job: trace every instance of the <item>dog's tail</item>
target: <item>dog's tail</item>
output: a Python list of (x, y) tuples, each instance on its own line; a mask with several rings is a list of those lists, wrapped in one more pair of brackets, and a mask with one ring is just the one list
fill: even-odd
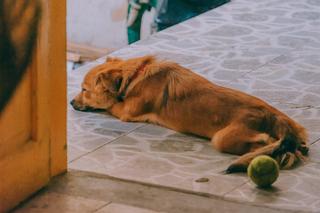
[(271, 156), (277, 160), (281, 169), (288, 169), (292, 167), (296, 163), (300, 161), (305, 161), (307, 157), (309, 149), (307, 145), (307, 135), (305, 129), (301, 126), (286, 116), (284, 115), (279, 115), (275, 120), (272, 133), (275, 133), (276, 138), (279, 138), (279, 140), (275, 142), (275, 146), (273, 152), (272, 150)]

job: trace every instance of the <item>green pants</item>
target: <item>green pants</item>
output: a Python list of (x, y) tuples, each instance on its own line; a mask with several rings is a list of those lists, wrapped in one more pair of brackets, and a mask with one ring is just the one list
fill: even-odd
[(129, 2), (127, 19), (128, 21), (127, 31), (128, 39), (128, 43), (130, 44), (136, 41), (140, 40), (140, 33), (142, 17), (145, 11), (151, 9), (151, 7), (156, 7), (157, 1), (157, 0), (132, 0)]

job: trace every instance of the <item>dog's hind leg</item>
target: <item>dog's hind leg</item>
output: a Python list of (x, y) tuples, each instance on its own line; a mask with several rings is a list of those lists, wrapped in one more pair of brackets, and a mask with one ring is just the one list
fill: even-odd
[(215, 133), (214, 137), (212, 139), (212, 143), (215, 149), (219, 150), (219, 151), (228, 153), (232, 154), (241, 155), (255, 150), (261, 147), (270, 144), (276, 140), (268, 135), (269, 134), (259, 132), (251, 129), (243, 125), (235, 123), (236, 124), (231, 124)]
[(231, 164), (227, 171), (228, 173), (237, 172), (244, 172), (253, 158), (258, 155), (265, 154), (271, 154), (274, 149), (278, 146), (275, 142), (276, 140), (265, 133), (261, 133), (254, 130), (250, 129), (243, 125), (237, 123), (231, 124), (216, 133), (213, 138), (212, 141), (214, 148), (222, 152), (239, 155), (244, 155)]

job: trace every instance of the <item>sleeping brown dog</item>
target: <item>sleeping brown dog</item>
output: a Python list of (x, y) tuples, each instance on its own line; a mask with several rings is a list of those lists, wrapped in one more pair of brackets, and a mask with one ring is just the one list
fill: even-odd
[(94, 68), (87, 73), (82, 84), (82, 91), (71, 103), (75, 109), (85, 111), (98, 109), (106, 111), (119, 118), (123, 121), (146, 122), (158, 124), (181, 132), (190, 133), (211, 139), (213, 147), (219, 151), (243, 156), (232, 163), (226, 171), (228, 173), (246, 171), (248, 165), (254, 157), (264, 154), (272, 156), (278, 161), (281, 168), (289, 168), (307, 155), (308, 149), (306, 142), (306, 134), (304, 128), (281, 112), (259, 99), (239, 91), (215, 85), (206, 79), (175, 63), (164, 61), (158, 61), (153, 55), (126, 60), (115, 58), (108, 58), (105, 63)]

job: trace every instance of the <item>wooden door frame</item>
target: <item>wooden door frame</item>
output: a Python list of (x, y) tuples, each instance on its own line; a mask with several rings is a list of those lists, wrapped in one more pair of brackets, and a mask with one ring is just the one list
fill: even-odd
[[(28, 69), (31, 74), (31, 113), (32, 119), (31, 124), (32, 128), (30, 140), (27, 140), (22, 146), (17, 148), (0, 159), (0, 166), (1, 170), (0, 181), (0, 212), (10, 209), (47, 184), (53, 176), (63, 173), (67, 170), (67, 158), (66, 119), (66, 90), (67, 86), (66, 81), (67, 76), (66, 69), (66, 0), (41, 0), (43, 10), (39, 36), (34, 54), (33, 61)], [(10, 108), (10, 102), (7, 107)]]
[[(67, 117), (66, 112), (67, 100), (66, 96), (67, 92), (66, 54), (66, 0), (42, 0), (43, 8), (43, 14), (40, 32), (39, 47), (36, 59), (38, 65), (37, 69), (42, 70), (36, 78), (37, 83), (40, 87), (45, 89), (39, 91), (35, 91), (38, 103), (36, 104), (39, 108), (38, 115), (33, 119), (38, 123), (36, 128), (40, 130), (37, 137), (45, 137), (49, 138), (50, 174), (51, 177), (66, 171), (67, 165), (67, 157), (66, 153), (67, 147), (66, 131), (67, 131), (66, 121)], [(41, 116), (47, 116), (44, 118)]]

